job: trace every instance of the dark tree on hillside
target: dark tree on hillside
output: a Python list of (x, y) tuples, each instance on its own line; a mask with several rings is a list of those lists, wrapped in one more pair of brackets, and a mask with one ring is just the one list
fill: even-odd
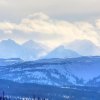
[(0, 100), (2, 100), (2, 97), (0, 95)]
[(3, 95), (2, 99), (5, 100), (5, 92), (3, 90)]
[(38, 97), (38, 100), (40, 100), (40, 97)]

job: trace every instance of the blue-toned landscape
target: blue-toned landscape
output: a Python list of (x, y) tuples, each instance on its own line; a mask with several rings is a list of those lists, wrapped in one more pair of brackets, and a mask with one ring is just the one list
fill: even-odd
[[(59, 46), (53, 50), (48, 52), (46, 51), (46, 47), (41, 44), (31, 41), (33, 40), (23, 43), (25, 44), (20, 45), (18, 44), (14, 41), (10, 39), (6, 40), (2, 40), (0, 43), (0, 55), (2, 55), (0, 61), (0, 87), (1, 95), (4, 90), (6, 98), (11, 99), (22, 99), (24, 98), (36, 100), (99, 100), (100, 96), (100, 56), (93, 56), (91, 55), (97, 53), (99, 55), (100, 49), (99, 51), (100, 48), (96, 46), (91, 42), (87, 40), (78, 40), (74, 42), (74, 47), (76, 43), (82, 43), (80, 44), (81, 46), (88, 45), (83, 48), (88, 49), (86, 53), (83, 49), (76, 47), (75, 49), (80, 51), (75, 51), (73, 45), (71, 44), (73, 43)], [(42, 51), (46, 55), (41, 55), (38, 59), (37, 57), (39, 53), (40, 55)], [(90, 53), (87, 53), (89, 49)], [(72, 47), (72, 50), (71, 48), (67, 47)], [(87, 47), (92, 47), (90, 48)]]
[(0, 100), (100, 100), (100, 0), (0, 0)]

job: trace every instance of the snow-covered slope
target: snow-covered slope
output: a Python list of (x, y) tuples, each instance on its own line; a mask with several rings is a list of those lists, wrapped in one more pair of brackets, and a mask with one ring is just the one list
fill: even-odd
[(81, 56), (80, 55), (74, 51), (70, 50), (69, 50), (63, 46), (62, 45), (58, 47), (53, 50), (48, 54), (44, 57), (45, 59), (54, 58), (73, 58)]
[(70, 43), (65, 45), (65, 47), (71, 50), (73, 50), (81, 55), (86, 56), (95, 56), (100, 55), (100, 47), (96, 46), (95, 44), (88, 40), (76, 40)]
[(84, 85), (88, 83), (91, 80), (100, 75), (100, 57), (79, 57), (79, 58), (55, 59), (50, 59), (38, 60), (34, 62), (25, 62), (21, 64), (18, 64), (4, 67), (0, 67), (0, 78), (5, 79), (7, 79), (19, 82), (36, 83), (42, 84), (55, 85), (59, 86), (76, 85)]

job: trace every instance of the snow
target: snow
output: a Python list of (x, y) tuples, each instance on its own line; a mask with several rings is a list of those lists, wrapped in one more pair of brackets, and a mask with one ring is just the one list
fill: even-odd
[(35, 78), (38, 79), (47, 79), (47, 77), (45, 73), (37, 71), (33, 72), (30, 72), (26, 71), (25, 74), (28, 75), (29, 78), (30, 76)]
[[(35, 83), (44, 84), (60, 86), (65, 86), (69, 84), (70, 83), (76, 85), (84, 85), (80, 82), (78, 83), (76, 82), (81, 80), (81, 79), (86, 83), (90, 80), (94, 79), (96, 77), (100, 76), (100, 58), (98, 57), (83, 57), (81, 58), (67, 59), (59, 59), (59, 63), (58, 60), (52, 60), (52, 58), (50, 62), (50, 60), (42, 61), (38, 63), (38, 61), (34, 62), (30, 62), (24, 63), (24, 65), (28, 65), (24, 67), (23, 68), (23, 64), (19, 64), (20, 65), (15, 66), (15, 65), (3, 67), (0, 67), (0, 78), (5, 79), (7, 79), (19, 82), (24, 82)], [(100, 78), (97, 78), (96, 81), (99, 82), (100, 80)], [(69, 63), (70, 62), (72, 63)]]
[(51, 76), (56, 78), (59, 79), (60, 79), (60, 75), (59, 75), (52, 73), (51, 72)]

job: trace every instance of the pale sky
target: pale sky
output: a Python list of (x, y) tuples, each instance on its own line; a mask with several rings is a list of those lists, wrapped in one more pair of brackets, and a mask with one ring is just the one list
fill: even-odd
[(0, 0), (0, 40), (7, 39), (12, 39), (18, 42), (19, 43), (21, 43), (27, 40), (33, 40), (41, 42), (52, 47), (54, 47), (58, 45), (63, 43), (67, 43), (73, 41), (77, 39), (86, 39), (90, 40), (96, 44), (96, 45), (100, 45), (100, 0)]

